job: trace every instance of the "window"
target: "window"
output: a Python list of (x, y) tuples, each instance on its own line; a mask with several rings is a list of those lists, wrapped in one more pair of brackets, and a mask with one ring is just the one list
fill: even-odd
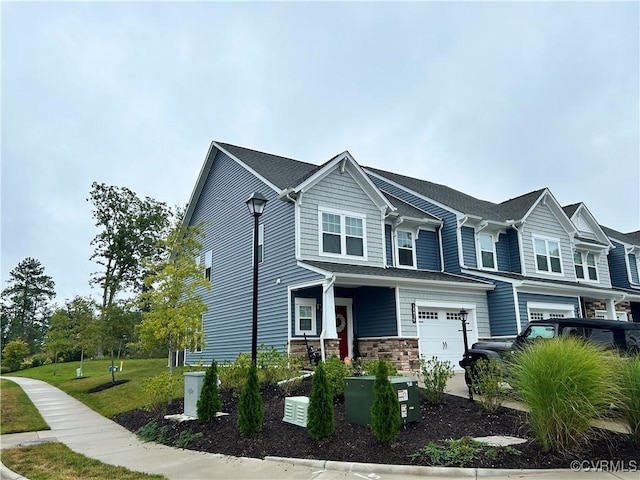
[(264, 260), (264, 224), (260, 224), (258, 228), (258, 263), (262, 263)]
[(540, 271), (556, 273), (562, 273), (560, 251), (560, 246), (558, 241), (538, 238), (534, 238), (534, 243), (536, 259), (536, 270)]
[(364, 218), (346, 214), (322, 211), (321, 214), (321, 230), (322, 240), (320, 250), (322, 254), (331, 254), (358, 257), (366, 257), (365, 245)]
[(433, 320), (437, 320), (438, 318), (438, 312), (436, 311), (419, 310), (418, 313), (418, 318), (420, 319)]
[(205, 276), (206, 280), (211, 281), (212, 259), (212, 251), (210, 250), (205, 253)]
[(316, 298), (295, 298), (295, 335), (316, 335)]
[(406, 266), (415, 267), (413, 250), (414, 248), (413, 241), (413, 235), (411, 232), (398, 230), (397, 233), (398, 264), (402, 266)]
[(593, 253), (589, 253), (576, 251), (574, 253), (574, 261), (576, 274), (577, 278), (581, 279), (585, 279), (585, 263), (586, 265), (588, 279), (594, 281), (598, 280), (597, 272), (597, 268), (595, 256)]
[(482, 268), (494, 269), (496, 268), (495, 261), (495, 245), (492, 236), (487, 234), (478, 234), (478, 241), (480, 253), (480, 257), (481, 263)]

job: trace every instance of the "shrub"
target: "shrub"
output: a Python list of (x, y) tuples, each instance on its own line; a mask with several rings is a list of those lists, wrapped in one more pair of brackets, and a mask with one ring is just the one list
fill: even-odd
[(635, 442), (640, 444), (640, 357), (636, 357), (629, 359), (623, 359), (621, 369), (621, 386), (622, 394), (621, 409), (622, 415), (627, 424), (627, 427)]
[(324, 367), (329, 385), (334, 399), (344, 395), (344, 378), (352, 375), (353, 372), (349, 366), (347, 365), (335, 355), (333, 355), (324, 361)]
[(427, 361), (422, 357), (420, 361), (421, 370), (420, 372), (424, 385), (423, 391), (428, 402), (432, 404), (439, 404), (443, 403), (447, 385), (447, 381), (454, 376), (453, 365), (448, 361), (441, 361), (435, 356)]
[(373, 388), (374, 392), (374, 399), (371, 409), (371, 428), (375, 436), (382, 442), (391, 443), (396, 437), (399, 431), (401, 422), (400, 405), (397, 395), (388, 378), (388, 368), (386, 362), (379, 362), (377, 368), (376, 377)]
[(257, 375), (257, 365), (251, 364), (248, 373), (247, 381), (240, 395), (238, 406), (238, 425), (240, 432), (243, 437), (252, 437), (260, 431), (262, 427), (263, 411), (262, 399), (260, 395), (259, 386)]
[(470, 372), (474, 392), (480, 394), (479, 402), (485, 411), (493, 413), (502, 405), (502, 394), (501, 387), (504, 380), (502, 368), (501, 364), (492, 358), (481, 358), (476, 362), (475, 366)]
[(356, 365), (359, 371), (359, 375), (376, 375), (377, 368), (380, 362), (385, 362), (389, 376), (397, 376), (398, 374), (397, 368), (389, 360), (382, 358), (379, 359), (371, 360), (368, 361), (364, 360), (359, 360)]
[[(417, 452), (410, 457), (414, 460), (423, 457), (427, 457), (430, 465), (447, 466), (454, 466), (463, 467), (470, 464), (475, 460), (482, 449), (483, 445), (469, 437), (463, 437), (459, 439), (450, 439), (446, 441), (446, 447), (432, 442), (423, 447)], [(495, 455), (496, 458), (499, 453), (495, 450), (493, 454), (488, 454), (488, 456)]]
[(202, 389), (197, 404), (197, 414), (198, 418), (201, 423), (209, 423), (216, 419), (216, 414), (221, 408), (222, 403), (219, 395), (217, 365), (215, 359), (212, 359), (211, 365), (206, 371), (203, 381)]
[(144, 382), (142, 387), (147, 397), (145, 408), (155, 416), (162, 418), (166, 413), (168, 404), (172, 396), (174, 387), (174, 379), (168, 372), (164, 372), (148, 379)]
[(187, 448), (190, 443), (197, 439), (202, 437), (204, 433), (198, 432), (193, 432), (189, 430), (185, 430), (180, 433), (178, 437), (174, 442), (174, 446), (177, 448)]
[(23, 340), (17, 339), (19, 340), (12, 340), (5, 345), (2, 351), (2, 355), (3, 365), (13, 371), (15, 371), (19, 369), (23, 361), (29, 353), (29, 347)]
[(307, 431), (312, 438), (317, 441), (329, 437), (334, 431), (334, 416), (333, 393), (326, 375), (324, 366), (324, 362), (320, 362), (316, 367), (312, 382), (312, 386), (309, 399), (309, 403), (307, 415)]
[(225, 362), (218, 367), (218, 372), (222, 388), (230, 390), (233, 396), (237, 397), (239, 393), (243, 388), (246, 382), (251, 364), (251, 355), (244, 353), (240, 353), (233, 362)]
[(534, 343), (513, 356), (509, 366), (512, 385), (518, 397), (529, 408), (529, 420), (534, 434), (540, 443), (544, 451), (553, 451), (564, 452), (576, 446), (585, 439), (593, 420), (603, 415), (617, 394), (613, 363), (607, 360), (605, 353), (602, 349), (595, 345), (574, 337), (559, 337)]
[(163, 444), (167, 444), (167, 435), (168, 427), (166, 426), (159, 427), (156, 420), (152, 420), (136, 431), (136, 435), (144, 442), (155, 442)]
[(291, 396), (292, 392), (298, 388), (302, 383), (302, 377), (296, 377), (290, 379), (284, 380), (279, 382), (278, 385), (280, 389), (285, 397)]

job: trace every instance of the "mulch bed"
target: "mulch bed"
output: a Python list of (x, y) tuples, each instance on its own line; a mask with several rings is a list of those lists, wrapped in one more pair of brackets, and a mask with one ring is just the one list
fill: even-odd
[[(423, 457), (412, 459), (412, 455), (430, 442), (471, 436), (506, 435), (529, 439), (528, 443), (514, 446), (522, 452), (520, 456), (500, 451), (495, 460), (481, 454), (469, 467), (519, 468), (569, 468), (572, 460), (589, 461), (622, 461), (627, 466), (632, 459), (640, 466), (640, 447), (634, 446), (629, 435), (593, 429), (590, 444), (583, 446), (581, 450), (562, 456), (544, 453), (532, 436), (526, 422), (526, 413), (501, 407), (495, 414), (486, 414), (478, 404), (463, 398), (447, 395), (443, 405), (432, 406), (421, 399), (421, 421), (408, 424), (402, 428), (395, 442), (390, 446), (377, 440), (369, 428), (348, 422), (345, 418), (344, 399), (335, 401), (335, 432), (329, 439), (317, 442), (308, 435), (305, 429), (282, 421), (285, 396), (277, 386), (262, 389), (264, 419), (262, 431), (253, 439), (245, 439), (240, 436), (237, 426), (237, 398), (227, 391), (221, 393), (223, 408), (229, 415), (218, 418), (212, 425), (201, 425), (196, 421), (178, 423), (162, 419), (157, 423), (168, 426), (168, 439), (177, 438), (182, 431), (201, 432), (203, 436), (193, 441), (188, 449), (237, 456), (261, 458), (275, 456), (340, 461), (388, 464), (429, 465), (428, 458)], [(134, 432), (154, 419), (147, 411), (140, 409), (118, 415), (113, 420)], [(309, 395), (311, 381), (306, 380), (288, 396)], [(170, 404), (168, 413), (183, 413), (183, 401), (179, 400)]]

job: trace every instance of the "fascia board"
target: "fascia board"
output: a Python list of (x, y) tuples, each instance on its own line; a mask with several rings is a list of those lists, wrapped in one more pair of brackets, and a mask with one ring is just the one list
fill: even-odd
[(212, 142), (216, 148), (224, 153), (257, 178), (270, 188), (277, 194), (280, 195), (282, 191), (282, 189), (276, 186), (264, 177), (243, 162), (237, 157), (232, 154), (215, 142)]
[(452, 290), (462, 290), (485, 291), (492, 290), (496, 287), (489, 283), (481, 284), (427, 280), (413, 279), (409, 279), (402, 277), (398, 277), (386, 276), (382, 277), (367, 275), (351, 274), (335, 273), (336, 280), (336, 284), (345, 285), (353, 285), (392, 286), (396, 285), (405, 287), (408, 286), (413, 286), (421, 288), (428, 287), (431, 289), (435, 289), (451, 291)]
[(550, 206), (550, 210), (563, 227), (568, 234), (573, 235), (578, 233), (576, 228), (570, 218), (566, 214), (549, 189), (545, 189), (522, 218), (521, 220), (523, 223), (545, 197), (550, 198), (552, 201)]
[(201, 194), (206, 180), (210, 171), (212, 164), (218, 150), (215, 142), (211, 142), (209, 149), (201, 168), (195, 185), (190, 197), (184, 217), (182, 221), (183, 226), (188, 226), (194, 211), (197, 200)]
[(462, 269), (462, 272), (466, 274), (475, 276), (485, 278), (489, 281), (491, 280), (498, 281), (506, 283), (510, 283), (516, 287), (522, 284), (523, 280), (504, 277), (498, 275), (494, 275), (489, 271), (478, 271), (474, 270)]
[(571, 218), (572, 222), (574, 217), (577, 217), (582, 211), (586, 212), (586, 217), (592, 229), (595, 231), (598, 238), (601, 241), (611, 248), (614, 247), (609, 238), (606, 234), (602, 229), (599, 224), (584, 203), (580, 203), (579, 207), (576, 210)]
[(517, 290), (521, 292), (538, 293), (543, 293), (552, 295), (573, 296), (586, 296), (607, 299), (617, 299), (621, 297), (621, 293), (614, 290), (608, 290), (577, 286), (554, 284), (524, 280)]

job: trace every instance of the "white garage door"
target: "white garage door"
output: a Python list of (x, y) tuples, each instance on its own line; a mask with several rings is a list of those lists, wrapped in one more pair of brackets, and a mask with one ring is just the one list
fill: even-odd
[[(461, 323), (458, 315), (459, 309), (451, 309), (424, 307), (418, 307), (418, 327), (420, 350), (420, 355), (427, 360), (434, 356), (441, 360), (446, 360), (452, 363), (456, 371), (462, 371), (458, 364), (462, 358), (464, 351), (464, 344)], [(469, 347), (475, 340), (475, 333), (469, 324), (468, 326), (468, 335)]]

